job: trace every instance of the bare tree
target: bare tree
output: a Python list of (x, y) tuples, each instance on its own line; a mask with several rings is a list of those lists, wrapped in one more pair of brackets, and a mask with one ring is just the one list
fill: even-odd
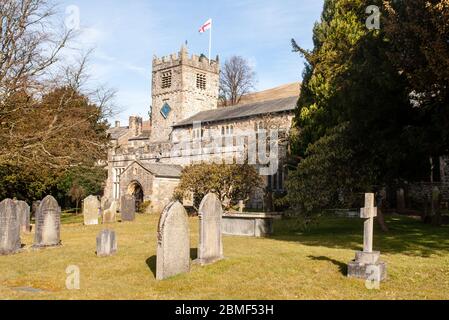
[(61, 53), (75, 33), (62, 26), (54, 26), (57, 16), (51, 3), (45, 0), (0, 0), (0, 6), (0, 165), (18, 165), (36, 170), (47, 167), (51, 170), (60, 170), (81, 164), (86, 160), (92, 162), (105, 157), (108, 139), (105, 133), (107, 126), (106, 118), (112, 111), (110, 104), (115, 92), (102, 88), (96, 88), (89, 91), (83, 88), (88, 78), (86, 73), (87, 55), (81, 57), (77, 63), (64, 63)]
[(249, 93), (254, 89), (256, 81), (255, 78), (255, 73), (245, 58), (238, 56), (234, 56), (227, 60), (226, 61), (220, 75), (220, 99), (224, 106), (235, 105), (241, 101), (242, 96)]

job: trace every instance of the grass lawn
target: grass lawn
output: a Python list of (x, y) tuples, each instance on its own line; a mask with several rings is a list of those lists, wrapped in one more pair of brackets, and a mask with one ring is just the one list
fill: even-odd
[[(436, 229), (409, 218), (395, 216), (387, 218), (391, 231), (387, 236), (375, 230), (375, 250), (382, 250), (382, 257), (388, 264), (389, 279), (377, 290), (367, 290), (364, 281), (346, 278), (346, 265), (354, 256), (354, 251), (362, 249), (362, 219), (328, 218), (308, 233), (302, 234), (295, 231), (290, 220), (278, 221), (275, 226), (275, 234), (272, 238), (261, 239), (224, 236), (224, 252), (227, 259), (203, 268), (195, 264), (190, 272), (161, 282), (155, 280), (157, 216), (139, 216), (134, 223), (118, 223), (110, 227), (117, 231), (119, 253), (110, 258), (97, 258), (95, 254), (96, 246), (95, 242), (96, 236), (103, 226), (82, 226), (82, 217), (73, 219), (65, 218), (61, 233), (63, 247), (38, 251), (31, 250), (33, 235), (23, 236), (24, 252), (11, 256), (0, 256), (0, 299), (449, 299), (449, 226)], [(66, 269), (69, 265), (78, 265), (81, 271), (81, 289), (72, 291), (65, 289)], [(198, 239), (198, 218), (190, 218), (192, 258), (196, 257)]]

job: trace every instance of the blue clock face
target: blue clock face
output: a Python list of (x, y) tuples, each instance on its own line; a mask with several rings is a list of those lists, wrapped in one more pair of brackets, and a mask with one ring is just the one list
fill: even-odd
[(168, 104), (169, 103), (165, 103), (161, 109), (160, 111), (162, 115), (165, 119), (167, 119), (172, 109), (171, 108)]

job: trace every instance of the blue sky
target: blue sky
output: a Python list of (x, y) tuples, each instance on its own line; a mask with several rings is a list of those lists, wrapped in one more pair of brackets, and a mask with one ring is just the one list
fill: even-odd
[(91, 82), (105, 85), (118, 91), (115, 102), (121, 112), (114, 117), (126, 124), (129, 115), (139, 115), (147, 119), (151, 103), (151, 65), (153, 55), (163, 56), (179, 51), (180, 45), (187, 40), (190, 54), (208, 54), (208, 35), (198, 33), (199, 27), (209, 18), (213, 18), (213, 33), (212, 56), (219, 55), (221, 62), (233, 55), (240, 55), (247, 58), (253, 66), (257, 74), (257, 90), (263, 90), (283, 84), (301, 80), (304, 61), (291, 50), (290, 39), (295, 38), (303, 47), (312, 48), (312, 26), (320, 18), (323, 0), (230, 0), (226, 1), (146, 0), (65, 0), (60, 4), (63, 12), (67, 6), (74, 5), (80, 9), (80, 34), (74, 45), (86, 51), (91, 48), (95, 49), (90, 59), (89, 72), (92, 76)]

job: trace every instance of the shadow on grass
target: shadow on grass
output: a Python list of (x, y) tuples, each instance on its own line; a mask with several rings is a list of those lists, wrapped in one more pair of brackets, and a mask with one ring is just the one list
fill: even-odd
[[(153, 273), (154, 277), (156, 277), (156, 273), (157, 257), (156, 255), (153, 255), (146, 260), (146, 263), (148, 267), (151, 271)], [(198, 249), (196, 248), (191, 248), (190, 251), (190, 256), (191, 260), (193, 260), (197, 259), (197, 253)]]
[(341, 262), (331, 258), (323, 256), (309, 256), (308, 258), (315, 261), (323, 261), (330, 262), (339, 268), (339, 272), (345, 276), (347, 275), (348, 268), (346, 263)]
[[(390, 229), (387, 233), (382, 232), (376, 222), (374, 233), (374, 249), (379, 250), (383, 253), (399, 253), (412, 256), (417, 256), (428, 257), (432, 255), (444, 255), (449, 254), (449, 226), (438, 227), (434, 227), (424, 224), (418, 219), (396, 215), (386, 217), (387, 224)], [(354, 218), (323, 217), (318, 226), (312, 228), (306, 232), (298, 232), (293, 219), (287, 219), (275, 222), (275, 234), (270, 238), (281, 241), (298, 242), (304, 245), (313, 246), (322, 246), (330, 248), (361, 250), (363, 246), (363, 220)]]

